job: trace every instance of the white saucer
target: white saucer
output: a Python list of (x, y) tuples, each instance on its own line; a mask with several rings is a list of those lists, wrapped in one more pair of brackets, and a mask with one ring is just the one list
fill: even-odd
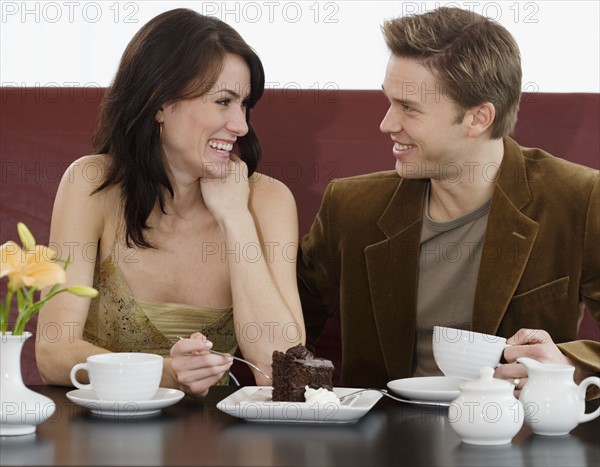
[[(346, 403), (340, 405), (329, 402), (322, 405), (315, 403), (310, 404), (305, 402), (272, 402), (272, 387), (246, 386), (238, 390), (217, 404), (218, 409), (232, 416), (254, 422), (287, 423), (338, 424), (354, 423), (366, 414), (377, 402), (383, 395), (378, 392), (372, 391), (366, 392)], [(333, 388), (333, 392), (339, 397), (355, 392), (358, 388)]]
[(141, 417), (152, 415), (158, 413), (161, 409), (175, 404), (184, 396), (183, 392), (179, 390), (166, 388), (159, 388), (154, 397), (150, 400), (125, 402), (121, 401), (109, 401), (99, 400), (94, 391), (80, 389), (69, 391), (66, 395), (73, 403), (87, 408), (94, 414), (99, 416), (123, 419)]
[(450, 402), (457, 398), (460, 393), (460, 385), (468, 380), (443, 376), (431, 376), (429, 377), (418, 377), (398, 379), (388, 382), (387, 386), (394, 392), (404, 397), (420, 401)]

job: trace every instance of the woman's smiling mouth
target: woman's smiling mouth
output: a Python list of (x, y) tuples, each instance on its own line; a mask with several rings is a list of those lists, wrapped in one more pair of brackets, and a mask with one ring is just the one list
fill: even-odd
[(209, 140), (208, 143), (209, 146), (216, 151), (223, 154), (228, 154), (233, 148), (233, 143), (223, 141), (213, 140)]

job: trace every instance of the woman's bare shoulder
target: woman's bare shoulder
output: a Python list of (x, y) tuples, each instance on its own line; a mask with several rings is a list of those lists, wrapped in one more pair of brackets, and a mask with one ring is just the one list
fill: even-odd
[(87, 155), (80, 158), (71, 163), (64, 174), (62, 182), (70, 182), (87, 186), (95, 189), (101, 185), (104, 180), (110, 165), (110, 156), (103, 154), (96, 154), (92, 155)]
[(296, 239), (297, 235), (297, 210), (294, 196), (288, 187), (280, 181), (260, 173), (255, 173), (250, 178), (250, 207), (256, 218), (263, 239), (267, 239), (273, 234), (278, 240), (282, 235), (287, 237)]
[(267, 202), (271, 204), (276, 204), (280, 203), (285, 205), (291, 203), (295, 205), (293, 194), (287, 186), (282, 182), (269, 176), (256, 172), (249, 178), (251, 192), (251, 196), (253, 200), (260, 203)]
[(110, 163), (109, 156), (101, 154), (84, 156), (72, 162), (63, 175), (57, 194), (56, 202), (60, 205), (74, 209), (78, 206), (82, 215), (86, 210), (91, 209), (104, 212), (113, 210), (120, 202), (120, 188), (115, 185), (109, 186), (101, 191), (97, 191), (105, 180)]

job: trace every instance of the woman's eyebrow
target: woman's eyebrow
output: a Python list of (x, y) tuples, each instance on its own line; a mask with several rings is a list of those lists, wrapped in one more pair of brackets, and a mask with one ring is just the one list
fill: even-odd
[(246, 96), (241, 96), (238, 92), (228, 88), (221, 88), (223, 89), (218, 89), (210, 93), (211, 94), (225, 93), (231, 96), (234, 100), (248, 99), (248, 98), (250, 94), (249, 92)]

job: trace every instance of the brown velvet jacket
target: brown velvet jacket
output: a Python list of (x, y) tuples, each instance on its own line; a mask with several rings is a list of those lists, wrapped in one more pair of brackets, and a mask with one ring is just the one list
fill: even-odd
[[(598, 171), (556, 158), (541, 150), (522, 148), (510, 138), (504, 138), (505, 152), (492, 200), (476, 289), (471, 330), (510, 337), (521, 328), (545, 329), (566, 355), (594, 372), (600, 371), (600, 342), (576, 341), (584, 304), (600, 324), (600, 176)], [(339, 310), (341, 314), (342, 346), (341, 385), (357, 387), (384, 387), (389, 380), (411, 376), (416, 335), (416, 305), (420, 235), (426, 181), (401, 179), (394, 170), (332, 181), (327, 188), (321, 207), (309, 234), (302, 239), (298, 260), (299, 283), (309, 344), (318, 338), (328, 317)]]

